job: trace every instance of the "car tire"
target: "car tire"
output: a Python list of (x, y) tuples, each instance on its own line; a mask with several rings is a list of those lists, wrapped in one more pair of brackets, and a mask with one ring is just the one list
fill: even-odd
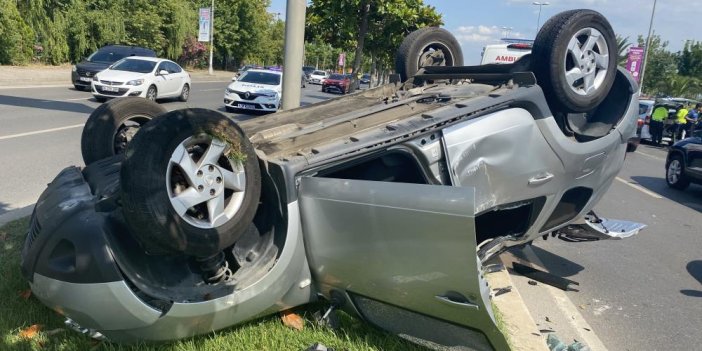
[(690, 184), (689, 180), (685, 174), (684, 165), (682, 158), (679, 154), (674, 154), (676, 155), (671, 156), (670, 161), (666, 165), (666, 182), (668, 186), (675, 189), (682, 190), (686, 189)]
[(123, 153), (139, 129), (155, 117), (167, 112), (165, 108), (151, 101), (137, 97), (124, 97), (126, 98), (115, 99), (100, 106), (91, 113), (83, 129), (81, 137), (81, 150), (84, 162), (88, 165), (100, 159)]
[(452, 34), (443, 28), (433, 27), (427, 27), (416, 30), (405, 37), (397, 52), (395, 65), (396, 71), (400, 76), (403, 82), (414, 76), (421, 67), (428, 66), (463, 66), (463, 57), (460, 44)]
[(225, 106), (225, 110), (228, 112), (232, 112), (232, 113), (236, 111), (235, 108), (229, 106)]
[(103, 103), (107, 101), (107, 98), (103, 97), (94, 96), (95, 100), (98, 102)]
[(141, 130), (130, 145), (120, 171), (122, 209), (125, 219), (133, 234), (150, 254), (177, 254), (199, 257), (208, 257), (234, 244), (246, 231), (252, 222), (258, 206), (261, 188), (261, 176), (257, 157), (253, 147), (239, 126), (229, 118), (215, 111), (204, 109), (183, 109), (169, 112), (154, 120)]
[(615, 34), (610, 24), (604, 16), (593, 10), (572, 10), (558, 14), (547, 21), (539, 32), (533, 45), (532, 56), (532, 69), (540, 85), (549, 104), (564, 113), (579, 113), (592, 111), (607, 97), (616, 77), (617, 69), (617, 46)]
[(147, 89), (147, 90), (145, 98), (148, 100), (154, 101), (155, 102), (157, 98), (158, 92), (156, 86), (152, 85)]
[(85, 87), (80, 85), (74, 85), (75, 90), (81, 91), (85, 91)]
[(190, 94), (190, 88), (189, 84), (185, 83), (182, 88), (181, 93), (178, 98), (178, 100), (183, 102), (187, 102), (188, 99)]
[(628, 153), (635, 152), (637, 150), (638, 146), (638, 144), (631, 143), (627, 143), (627, 147), (626, 152), (630, 152)]

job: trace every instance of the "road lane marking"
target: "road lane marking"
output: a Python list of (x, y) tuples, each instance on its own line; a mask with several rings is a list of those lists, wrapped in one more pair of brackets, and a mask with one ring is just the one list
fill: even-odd
[(76, 128), (85, 126), (83, 125), (85, 124), (79, 124), (75, 125), (61, 127), (48, 129), (30, 132), (16, 134), (3, 136), (0, 136), (0, 140), (12, 139), (15, 138), (34, 135), (47, 133), (59, 131)]
[(654, 156), (643, 152), (637, 151), (634, 153), (638, 154), (651, 158), (658, 160), (666, 161), (666, 159), (661, 157)]
[(616, 177), (616, 181), (617, 180), (637, 190), (657, 199), (662, 199), (663, 197), (649, 190), (634, 182), (631, 182), (626, 180), (619, 177)]
[(54, 102), (73, 101), (89, 100), (91, 98), (87, 97), (89, 98), (80, 98), (62, 99), (55, 99), (57, 100), (46, 99), (41, 102), (45, 103)]
[(196, 91), (206, 92), (210, 91), (214, 91), (223, 90), (223, 88), (213, 88), (215, 89), (210, 89), (198, 90)]

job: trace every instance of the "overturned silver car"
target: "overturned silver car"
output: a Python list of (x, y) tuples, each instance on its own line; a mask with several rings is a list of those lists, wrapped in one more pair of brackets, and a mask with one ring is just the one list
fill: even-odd
[(585, 9), (560, 13), (542, 27), (531, 54), (510, 65), (464, 66), (457, 41), (440, 28), (423, 28), (409, 35), (398, 51), (397, 69), (404, 83), (387, 85), (317, 104), (237, 124), (214, 110), (188, 109), (169, 112), (140, 98), (116, 99), (96, 109), (85, 127), (82, 144), (86, 168), (69, 167), (60, 173), (38, 200), (24, 248), (22, 267), (36, 297), (78, 324), (116, 341), (171, 340), (209, 332), (322, 298), (381, 328), (444, 345), (462, 345), (478, 349), (509, 349), (495, 322), (481, 263), (502, 251), (552, 233), (577, 241), (627, 237), (640, 229), (639, 225), (600, 219), (590, 213), (622, 167), (628, 138), (634, 133), (638, 108), (636, 84), (626, 71), (616, 68), (616, 45), (612, 29), (600, 14)]

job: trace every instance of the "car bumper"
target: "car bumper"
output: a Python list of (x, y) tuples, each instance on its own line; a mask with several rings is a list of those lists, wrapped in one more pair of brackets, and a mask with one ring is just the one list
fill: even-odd
[(73, 85), (75, 86), (90, 87), (92, 82), (92, 78), (83, 75), (79, 75), (77, 71), (72, 71), (71, 76), (71, 80)]
[(130, 96), (146, 97), (146, 86), (143, 84), (139, 86), (128, 86), (124, 85), (116, 86), (111, 86), (93, 82), (91, 86), (91, 90), (92, 94), (96, 97), (109, 98)]
[(280, 97), (274, 97), (271, 98), (260, 96), (252, 100), (244, 100), (235, 93), (224, 95), (224, 103), (226, 107), (235, 109), (251, 111), (269, 112), (273, 112), (277, 111), (280, 104)]
[(322, 88), (323, 90), (339, 92), (339, 93), (344, 92), (348, 90), (348, 87), (344, 87), (339, 85), (323, 85)]

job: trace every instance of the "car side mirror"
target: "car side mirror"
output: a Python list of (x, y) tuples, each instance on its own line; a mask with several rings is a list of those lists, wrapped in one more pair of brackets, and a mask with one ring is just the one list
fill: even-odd
[(169, 75), (169, 72), (166, 70), (160, 70), (158, 73), (158, 75), (163, 75), (161, 76)]
[(233, 82), (237, 81), (237, 77), (235, 76), (233, 77), (232, 77), (231, 81)]

